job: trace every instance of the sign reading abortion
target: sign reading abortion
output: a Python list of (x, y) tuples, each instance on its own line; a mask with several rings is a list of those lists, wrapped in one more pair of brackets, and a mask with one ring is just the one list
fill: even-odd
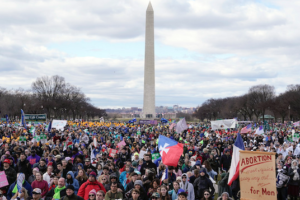
[(267, 152), (245, 151), (240, 151), (240, 160), (239, 173), (241, 193), (241, 200), (255, 200), (259, 199), (268, 200), (277, 200), (276, 181), (275, 153)]

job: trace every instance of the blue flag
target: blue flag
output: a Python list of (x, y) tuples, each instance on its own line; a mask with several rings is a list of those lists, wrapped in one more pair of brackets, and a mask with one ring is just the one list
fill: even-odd
[(50, 132), (51, 131), (52, 121), (50, 121), (48, 128), (48, 132)]
[(9, 123), (9, 118), (7, 114), (6, 115), (6, 120), (7, 126)]
[(22, 109), (21, 110), (21, 123), (24, 128), (26, 128), (25, 114), (24, 113)]

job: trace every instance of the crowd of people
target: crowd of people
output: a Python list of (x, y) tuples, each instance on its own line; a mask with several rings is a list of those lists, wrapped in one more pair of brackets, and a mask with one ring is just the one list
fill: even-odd
[[(46, 124), (34, 124), (34, 134), (29, 126), (25, 128), (4, 123), (0, 127), (0, 170), (5, 172), (8, 184), (0, 189), (0, 200), (44, 200), (115, 200), (119, 199), (140, 200), (183, 200), (240, 199), (240, 192), (239, 179), (236, 179), (229, 187), (228, 180), (235, 138), (240, 129), (212, 130), (208, 123), (189, 124), (187, 129), (180, 133), (176, 133), (175, 129), (166, 124), (160, 125), (139, 125), (116, 123), (99, 124), (95, 123), (77, 123), (69, 122), (63, 130), (49, 129)], [(290, 178), (277, 184), (278, 199), (285, 200), (289, 197), (292, 200), (299, 198), (300, 174), (299, 164), (300, 160), (299, 136), (297, 127), (289, 123), (282, 124), (276, 123), (269, 123), (270, 128), (261, 135), (256, 135), (254, 130), (242, 135), (245, 149), (249, 151), (257, 151), (276, 152), (276, 174), (284, 174)], [(183, 144), (184, 150), (177, 166), (165, 166), (159, 157), (158, 138), (160, 134)], [(22, 190), (17, 189), (17, 178), (22, 181)], [(45, 139), (36, 139), (43, 134), (47, 135)]]

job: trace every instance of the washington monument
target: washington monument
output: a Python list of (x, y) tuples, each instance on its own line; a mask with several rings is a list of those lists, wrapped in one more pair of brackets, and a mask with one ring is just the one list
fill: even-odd
[(152, 119), (156, 117), (155, 110), (155, 65), (154, 44), (154, 12), (150, 1), (149, 3), (146, 12), (146, 21), (145, 42), (145, 51), (144, 72), (144, 93), (143, 112), (142, 117), (145, 118), (152, 118)]

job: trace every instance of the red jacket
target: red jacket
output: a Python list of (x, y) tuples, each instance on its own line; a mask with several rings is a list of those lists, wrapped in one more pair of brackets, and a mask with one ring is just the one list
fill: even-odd
[(88, 179), (86, 182), (81, 185), (78, 191), (77, 195), (85, 199), (89, 199), (89, 192), (94, 189), (95, 189), (97, 193), (100, 190), (104, 191), (105, 194), (106, 192), (105, 187), (99, 182), (98, 181), (90, 182)]

